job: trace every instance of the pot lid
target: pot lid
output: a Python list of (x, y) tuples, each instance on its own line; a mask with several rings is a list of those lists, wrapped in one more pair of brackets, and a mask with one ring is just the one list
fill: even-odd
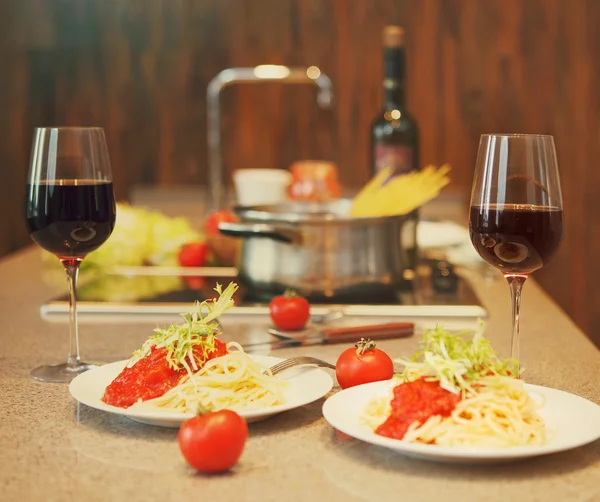
[(358, 218), (348, 216), (352, 205), (352, 199), (340, 199), (330, 202), (296, 202), (292, 201), (284, 203), (271, 205), (243, 206), (238, 206), (233, 209), (241, 218), (256, 221), (294, 223), (343, 223), (350, 224), (354, 223), (361, 224), (402, 219), (402, 216), (393, 216)]

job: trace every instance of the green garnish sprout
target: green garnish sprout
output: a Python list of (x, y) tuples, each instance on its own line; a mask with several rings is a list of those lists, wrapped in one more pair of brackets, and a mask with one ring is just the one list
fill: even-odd
[[(486, 377), (497, 376), (517, 377), (519, 373), (518, 362), (512, 359), (501, 360), (489, 342), (483, 335), (484, 323), (480, 322), (478, 330), (452, 333), (438, 326), (434, 329), (425, 331), (423, 335), (422, 349), (416, 353), (409, 359), (395, 359), (394, 361), (405, 367), (399, 377), (404, 381), (411, 381), (421, 377), (439, 381), (442, 388), (454, 393), (474, 392), (471, 383)], [(472, 333), (472, 339), (467, 338)]]
[(202, 302), (195, 302), (194, 306), (196, 311), (180, 314), (186, 321), (180, 325), (173, 324), (166, 328), (154, 328), (154, 334), (146, 340), (141, 349), (134, 352), (127, 365), (131, 367), (138, 361), (149, 354), (153, 348), (167, 348), (167, 360), (171, 368), (176, 369), (185, 368), (189, 374), (199, 370), (197, 361), (193, 351), (194, 347), (200, 347), (204, 358), (208, 357), (208, 353), (215, 350), (215, 337), (221, 333), (221, 329), (217, 319), (234, 305), (233, 295), (238, 290), (238, 285), (231, 282), (224, 291), (218, 283), (214, 290), (219, 294), (218, 299), (206, 300)]

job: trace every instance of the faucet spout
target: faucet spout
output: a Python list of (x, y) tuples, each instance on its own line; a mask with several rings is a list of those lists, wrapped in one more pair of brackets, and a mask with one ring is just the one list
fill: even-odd
[(333, 103), (333, 92), (332, 83), (330, 79), (326, 74), (321, 73), (314, 79), (314, 83), (318, 86), (317, 101), (320, 107), (324, 109), (328, 109), (332, 107)]
[(221, 154), (220, 109), (220, 94), (224, 88), (232, 84), (280, 81), (293, 84), (302, 83), (314, 84), (317, 88), (317, 102), (319, 106), (326, 109), (331, 107), (333, 103), (333, 93), (331, 79), (316, 66), (304, 68), (296, 68), (279, 65), (261, 65), (251, 68), (231, 68), (223, 70), (212, 79), (208, 86), (207, 93), (207, 133), (209, 161), (208, 179), (209, 191), (209, 209), (222, 209), (226, 201), (226, 191)]

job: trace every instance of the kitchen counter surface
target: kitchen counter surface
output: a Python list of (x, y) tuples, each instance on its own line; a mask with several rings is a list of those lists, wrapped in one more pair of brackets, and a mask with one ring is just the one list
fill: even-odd
[[(374, 446), (339, 438), (321, 416), (321, 401), (250, 426), (250, 437), (241, 461), (231, 473), (209, 477), (191, 473), (179, 455), (175, 430), (146, 426), (77, 404), (70, 396), (66, 385), (38, 383), (29, 378), (29, 370), (36, 365), (64, 359), (67, 351), (67, 324), (43, 322), (38, 312), (42, 303), (62, 291), (42, 283), (40, 251), (31, 248), (0, 261), (0, 501), (152, 501), (156, 500), (251, 501), (430, 501), (600, 501), (600, 441), (573, 451), (514, 463), (488, 466), (453, 466), (413, 460)], [(600, 403), (600, 352), (532, 280), (525, 286), (522, 309), (522, 357), (528, 382), (569, 391)], [(83, 358), (108, 361), (126, 358), (150, 333), (154, 325), (149, 322), (118, 324), (108, 321), (80, 326)], [(490, 314), (487, 335), (499, 350), (507, 353), (509, 342), (509, 292), (504, 280), (484, 280), (477, 272), (466, 273)], [(334, 362), (342, 347), (331, 346), (279, 350), (272, 354), (282, 356), (309, 353)], [(416, 347), (417, 338), (380, 342), (380, 346), (394, 356), (410, 354)]]

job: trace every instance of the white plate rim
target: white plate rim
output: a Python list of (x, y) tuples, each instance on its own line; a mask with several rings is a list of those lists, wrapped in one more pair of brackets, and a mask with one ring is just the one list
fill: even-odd
[[(145, 423), (158, 422), (153, 425), (163, 425), (169, 422), (173, 425), (182, 423), (186, 420), (193, 417), (195, 413), (184, 413), (141, 410), (133, 410), (112, 406), (101, 401), (99, 397), (95, 398), (89, 396), (89, 388), (85, 390), (91, 381), (96, 387), (102, 384), (104, 388), (114, 379), (127, 363), (126, 359), (93, 368), (75, 377), (69, 384), (69, 392), (76, 401), (91, 408), (122, 416)], [(302, 367), (302, 372), (289, 372), (294, 376), (290, 378), (303, 378), (311, 375), (319, 380), (320, 387), (313, 388), (314, 392), (305, 398), (298, 399), (275, 406), (267, 408), (239, 411), (239, 415), (248, 420), (266, 418), (282, 412), (305, 406), (327, 395), (333, 387), (333, 380), (329, 374), (318, 367)], [(250, 354), (248, 355), (261, 364), (269, 366), (285, 360), (279, 357)]]
[(335, 416), (335, 408), (339, 406), (341, 400), (350, 399), (354, 393), (372, 391), (372, 397), (377, 397), (388, 391), (400, 382), (389, 380), (366, 384), (343, 390), (329, 397), (323, 405), (322, 411), (325, 419), (334, 428), (345, 434), (361, 441), (394, 450), (398, 453), (421, 458), (444, 460), (452, 459), (461, 460), (505, 460), (545, 455), (577, 448), (593, 442), (600, 439), (600, 405), (580, 396), (557, 389), (525, 383), (525, 389), (532, 394), (543, 395), (546, 399), (553, 395), (559, 395), (578, 402), (582, 406), (586, 406), (596, 414), (598, 419), (598, 428), (595, 434), (567, 444), (562, 443), (553, 444), (551, 440), (548, 444), (539, 446), (526, 446), (503, 448), (474, 448), (441, 446), (407, 442), (377, 435), (366, 427), (350, 427), (338, 421)]
[(441, 248), (453, 247), (466, 242), (470, 243), (469, 239), (468, 228), (449, 220), (441, 220), (437, 221), (431, 220), (423, 220), (419, 222), (417, 229), (417, 241), (420, 247), (424, 249)]

